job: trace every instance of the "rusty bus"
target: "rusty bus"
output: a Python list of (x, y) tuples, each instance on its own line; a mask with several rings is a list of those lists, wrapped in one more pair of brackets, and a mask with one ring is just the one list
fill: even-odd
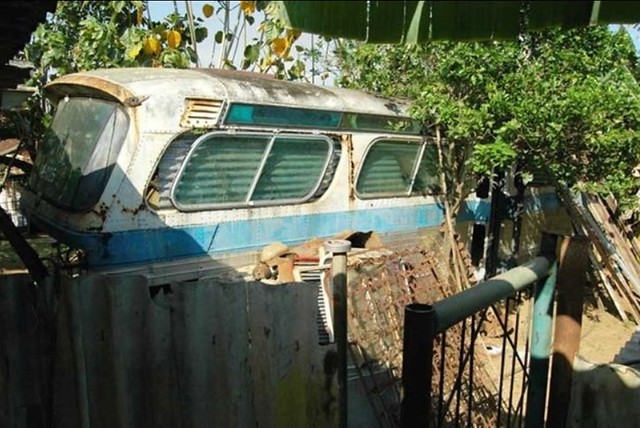
[[(51, 130), (43, 144), (22, 200), (30, 221), (64, 243), (81, 250), (89, 270), (127, 272), (171, 267), (170, 272), (199, 272), (211, 260), (226, 267), (253, 263), (260, 249), (275, 241), (290, 245), (315, 237), (330, 237), (344, 230), (375, 231), (388, 242), (414, 242), (437, 229), (443, 219), (435, 143), (409, 115), (407, 102), (350, 90), (279, 81), (263, 75), (216, 70), (133, 69), (94, 70), (63, 76), (46, 86), (46, 94), (56, 109)], [(460, 227), (487, 220), (488, 201), (470, 199), (458, 219)]]

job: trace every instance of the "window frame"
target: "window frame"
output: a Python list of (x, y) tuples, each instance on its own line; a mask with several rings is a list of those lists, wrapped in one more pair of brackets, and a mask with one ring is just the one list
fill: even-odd
[[(431, 192), (425, 193), (414, 189), (415, 184), (418, 174), (421, 162), (428, 145), (436, 144), (428, 138), (418, 138), (406, 136), (393, 136), (385, 136), (379, 137), (371, 141), (365, 150), (360, 162), (353, 186), (355, 195), (361, 200), (382, 199), (409, 197), (431, 195), (438, 195), (438, 192)], [(384, 192), (372, 194), (364, 194), (358, 190), (358, 184), (366, 161), (373, 147), (377, 144), (384, 141), (388, 142), (397, 141), (401, 141), (413, 143), (417, 143), (419, 147), (417, 151), (417, 155), (413, 162), (411, 177), (407, 191), (395, 193)]]
[[(192, 212), (238, 208), (252, 208), (285, 205), (292, 205), (305, 203), (314, 198), (323, 183), (329, 167), (336, 154), (335, 141), (327, 135), (311, 135), (288, 133), (235, 132), (231, 133), (223, 131), (215, 131), (204, 134), (195, 140), (181, 164), (178, 172), (171, 186), (169, 195), (171, 202), (176, 209), (183, 212)], [(194, 204), (185, 204), (177, 201), (175, 193), (179, 182), (182, 178), (189, 161), (200, 145), (215, 138), (226, 137), (240, 137), (260, 137), (268, 140), (259, 165), (255, 172), (246, 198), (241, 202), (204, 203)], [(270, 153), (277, 139), (324, 141), (327, 145), (327, 154), (320, 173), (316, 182), (310, 191), (301, 198), (293, 198), (255, 201), (251, 200), (267, 163)]]
[[(70, 203), (61, 202), (59, 197), (54, 197), (41, 189), (41, 180), (47, 183), (52, 182), (42, 177), (39, 171), (29, 177), (27, 187), (54, 207), (66, 210), (73, 213), (85, 213), (91, 211), (100, 201), (111, 179), (121, 153), (129, 136), (131, 125), (131, 119), (127, 110), (121, 103), (110, 98), (97, 96), (100, 94), (92, 93), (91, 94), (75, 95), (69, 96), (67, 101), (61, 97), (57, 99), (52, 112), (52, 121), (46, 131), (53, 131), (53, 123), (60, 110), (60, 103), (79, 100), (84, 102), (89, 101), (96, 101), (112, 106), (112, 111), (97, 133), (91, 152), (84, 162), (82, 170), (86, 169), (89, 164), (95, 161), (96, 154), (100, 142), (112, 119), (116, 126), (120, 120), (123, 126), (118, 128), (122, 133), (114, 145), (109, 146), (108, 153), (114, 157), (107, 156), (106, 165), (97, 171), (108, 170), (103, 177), (99, 187), (92, 191), (90, 202), (81, 205), (76, 202), (79, 192), (80, 185), (83, 179), (96, 171), (94, 170), (86, 174), (82, 172)], [(34, 163), (34, 169), (37, 165), (38, 170), (42, 169), (42, 165)], [(117, 131), (110, 136), (112, 143)], [(46, 99), (53, 105), (51, 98)], [(47, 160), (35, 162), (50, 162)], [(40, 183), (35, 183), (31, 181), (36, 180)], [(65, 192), (64, 186), (60, 191)], [(47, 140), (43, 140), (44, 145)]]

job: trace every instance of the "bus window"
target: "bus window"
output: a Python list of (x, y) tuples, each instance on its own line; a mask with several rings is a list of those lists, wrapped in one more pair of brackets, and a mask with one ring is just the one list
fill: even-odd
[(414, 184), (413, 192), (425, 195), (428, 194), (437, 194), (441, 193), (440, 177), (439, 176), (440, 170), (439, 166), (437, 146), (433, 144), (426, 143), (415, 179)]
[(384, 139), (373, 142), (364, 157), (356, 183), (356, 193), (361, 198), (395, 197), (434, 193), (438, 191), (437, 157), (434, 151), (435, 146), (418, 141), (395, 140)]
[(44, 198), (54, 204), (75, 211), (87, 210), (96, 204), (103, 191), (125, 138), (128, 128), (128, 117), (115, 103), (104, 100), (78, 97), (60, 99), (50, 128), (45, 136), (41, 150), (36, 160), (34, 172), (30, 179), (30, 187), (36, 191), (41, 192)]
[(245, 135), (211, 134), (197, 141), (183, 165), (172, 190), (172, 201), (179, 210), (188, 211), (248, 206), (257, 206), (305, 202), (316, 197), (330, 162), (334, 157), (334, 144), (329, 138), (317, 136), (269, 135), (249, 134)]

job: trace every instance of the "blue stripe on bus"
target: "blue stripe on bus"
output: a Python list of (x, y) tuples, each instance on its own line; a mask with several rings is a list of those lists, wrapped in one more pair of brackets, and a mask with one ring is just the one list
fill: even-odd
[[(189, 257), (253, 250), (257, 250), (277, 240), (285, 243), (302, 242), (314, 237), (329, 237), (346, 230), (363, 231), (375, 231), (379, 233), (408, 232), (413, 230), (440, 226), (444, 218), (443, 207), (437, 203), (419, 206), (393, 207), (334, 213), (324, 213), (276, 218), (234, 221), (217, 224), (172, 228), (151, 229), (109, 233), (84, 233), (61, 228), (37, 217), (33, 218), (59, 240), (71, 246), (86, 250), (90, 266), (109, 266), (173, 260)], [(467, 201), (456, 219), (460, 222), (487, 222), (491, 204), (486, 200)], [(526, 199), (525, 206), (527, 212), (555, 210), (560, 206), (555, 194), (547, 194)]]
[[(235, 221), (221, 223), (214, 225), (203, 225), (180, 228), (154, 229), (136, 231), (113, 233), (108, 240), (103, 241), (102, 251), (89, 253), (89, 263), (94, 266), (101, 266), (171, 260), (208, 254), (213, 255), (232, 252), (258, 250), (275, 241), (280, 241), (286, 244), (305, 241), (313, 237), (327, 237), (346, 230), (363, 231), (375, 231), (379, 233), (392, 233), (440, 226), (444, 218), (443, 209), (439, 204), (419, 205), (421, 206), (394, 207), (346, 212), (310, 214), (309, 215)], [(458, 216), (458, 222), (487, 222), (490, 210), (489, 201), (471, 201), (466, 203)], [(525, 201), (525, 207), (528, 212), (556, 209), (559, 205), (554, 194), (533, 198)]]
[(280, 241), (286, 244), (305, 241), (314, 237), (327, 237), (346, 230), (368, 231), (373, 230), (379, 233), (398, 232), (438, 226), (442, 223), (443, 213), (440, 207), (434, 204), (424, 206), (402, 207), (346, 212), (315, 214), (225, 222), (214, 225), (203, 225), (180, 228), (154, 229), (117, 233), (113, 233), (107, 242), (106, 252), (90, 258), (90, 264), (95, 265), (134, 263), (165, 260), (208, 254), (212, 255), (240, 251), (257, 250), (275, 241)]

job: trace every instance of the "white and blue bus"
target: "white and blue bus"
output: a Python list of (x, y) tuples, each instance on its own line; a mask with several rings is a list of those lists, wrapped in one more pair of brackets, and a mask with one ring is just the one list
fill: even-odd
[[(132, 271), (173, 264), (198, 269), (209, 259), (230, 266), (253, 263), (260, 249), (273, 242), (294, 245), (315, 237), (330, 237), (345, 230), (376, 231), (386, 243), (418, 243), (423, 237), (437, 230), (443, 221), (436, 146), (419, 122), (409, 118), (407, 102), (350, 90), (279, 81), (265, 75), (217, 70), (178, 70), (153, 68), (97, 70), (64, 76), (47, 85), (45, 93), (56, 109), (51, 128), (43, 143), (22, 200), (30, 221), (62, 242), (83, 251), (90, 271)], [(489, 203), (472, 197), (458, 217), (458, 228), (468, 235), (470, 224), (487, 221)], [(542, 203), (554, 211), (558, 207), (553, 194), (533, 200), (532, 208)]]

